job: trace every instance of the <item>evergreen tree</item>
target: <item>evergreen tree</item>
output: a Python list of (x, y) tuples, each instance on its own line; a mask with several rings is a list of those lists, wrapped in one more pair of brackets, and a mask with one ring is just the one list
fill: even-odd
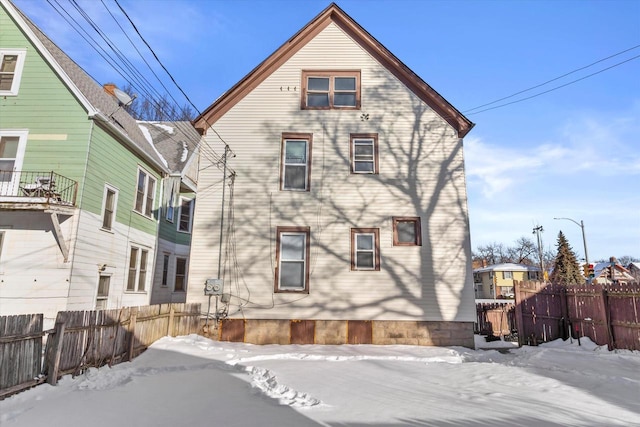
[(554, 267), (550, 277), (551, 282), (564, 285), (574, 285), (583, 284), (585, 280), (581, 273), (579, 265), (575, 254), (561, 230), (558, 235), (557, 246), (557, 254), (554, 263)]

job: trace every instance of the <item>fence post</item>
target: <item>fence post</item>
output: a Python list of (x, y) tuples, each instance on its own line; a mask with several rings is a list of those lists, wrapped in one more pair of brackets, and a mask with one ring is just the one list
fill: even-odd
[(523, 297), (521, 289), (524, 282), (518, 281), (514, 281), (515, 312), (516, 324), (518, 332), (518, 344), (521, 348), (524, 344), (524, 333), (523, 324), (524, 326), (522, 308)]
[(54, 331), (54, 335), (51, 358), (48, 362), (47, 377), (47, 383), (55, 386), (57, 383), (59, 371), (61, 354), (62, 353), (65, 324), (64, 322), (56, 322)]
[(608, 350), (611, 351), (615, 348), (615, 344), (614, 339), (611, 322), (607, 290), (603, 285), (600, 295), (601, 304), (600, 305), (606, 326), (607, 340)]
[(130, 312), (129, 335), (129, 344), (128, 359), (129, 361), (133, 360), (134, 350), (135, 350), (136, 322), (137, 317), (138, 307), (132, 307)]
[(175, 311), (174, 306), (172, 303), (170, 306), (169, 319), (167, 335), (171, 337), (175, 336), (174, 335), (174, 319)]

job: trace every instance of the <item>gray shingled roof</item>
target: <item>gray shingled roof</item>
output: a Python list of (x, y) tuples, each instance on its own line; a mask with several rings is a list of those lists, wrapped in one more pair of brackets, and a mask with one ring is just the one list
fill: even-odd
[(189, 121), (139, 121), (138, 125), (145, 129), (159, 153), (165, 158), (171, 171), (179, 173), (183, 171), (184, 168), (196, 149), (200, 136)]
[(95, 109), (101, 112), (118, 129), (128, 136), (139, 149), (152, 160), (161, 165), (166, 163), (147, 140), (138, 126), (136, 120), (122, 108), (114, 97), (106, 93), (101, 85), (95, 81), (77, 64), (67, 55), (50, 39), (23, 13), (14, 4), (14, 7), (45, 48), (64, 71), (78, 89)]

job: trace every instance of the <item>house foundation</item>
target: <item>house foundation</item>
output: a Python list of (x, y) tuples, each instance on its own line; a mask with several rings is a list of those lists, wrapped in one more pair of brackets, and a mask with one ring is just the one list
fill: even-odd
[(216, 340), (223, 341), (242, 342), (261, 345), (270, 344), (311, 344), (330, 345), (353, 344), (396, 345), (440, 346), (458, 346), (474, 348), (474, 339), (473, 322), (428, 321), (354, 320), (304, 320), (270, 319), (223, 319), (216, 324), (209, 322), (208, 327), (201, 328), (201, 335)]

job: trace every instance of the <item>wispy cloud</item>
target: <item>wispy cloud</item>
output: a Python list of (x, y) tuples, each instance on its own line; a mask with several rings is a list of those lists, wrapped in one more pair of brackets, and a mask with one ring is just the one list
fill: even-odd
[(637, 148), (640, 125), (637, 119), (640, 115), (639, 103), (635, 103), (629, 110), (612, 117), (604, 115), (580, 114), (567, 120), (561, 128), (555, 131), (550, 129), (550, 136), (544, 141), (537, 145), (524, 148), (520, 146), (510, 146), (501, 141), (491, 142), (479, 137), (470, 137), (465, 142), (465, 154), (469, 184), (479, 190), (485, 198), (493, 198), (505, 191), (509, 191), (520, 187), (554, 182), (554, 179), (567, 179), (572, 176), (578, 176), (584, 180), (596, 180), (601, 177), (640, 175), (640, 153)]

